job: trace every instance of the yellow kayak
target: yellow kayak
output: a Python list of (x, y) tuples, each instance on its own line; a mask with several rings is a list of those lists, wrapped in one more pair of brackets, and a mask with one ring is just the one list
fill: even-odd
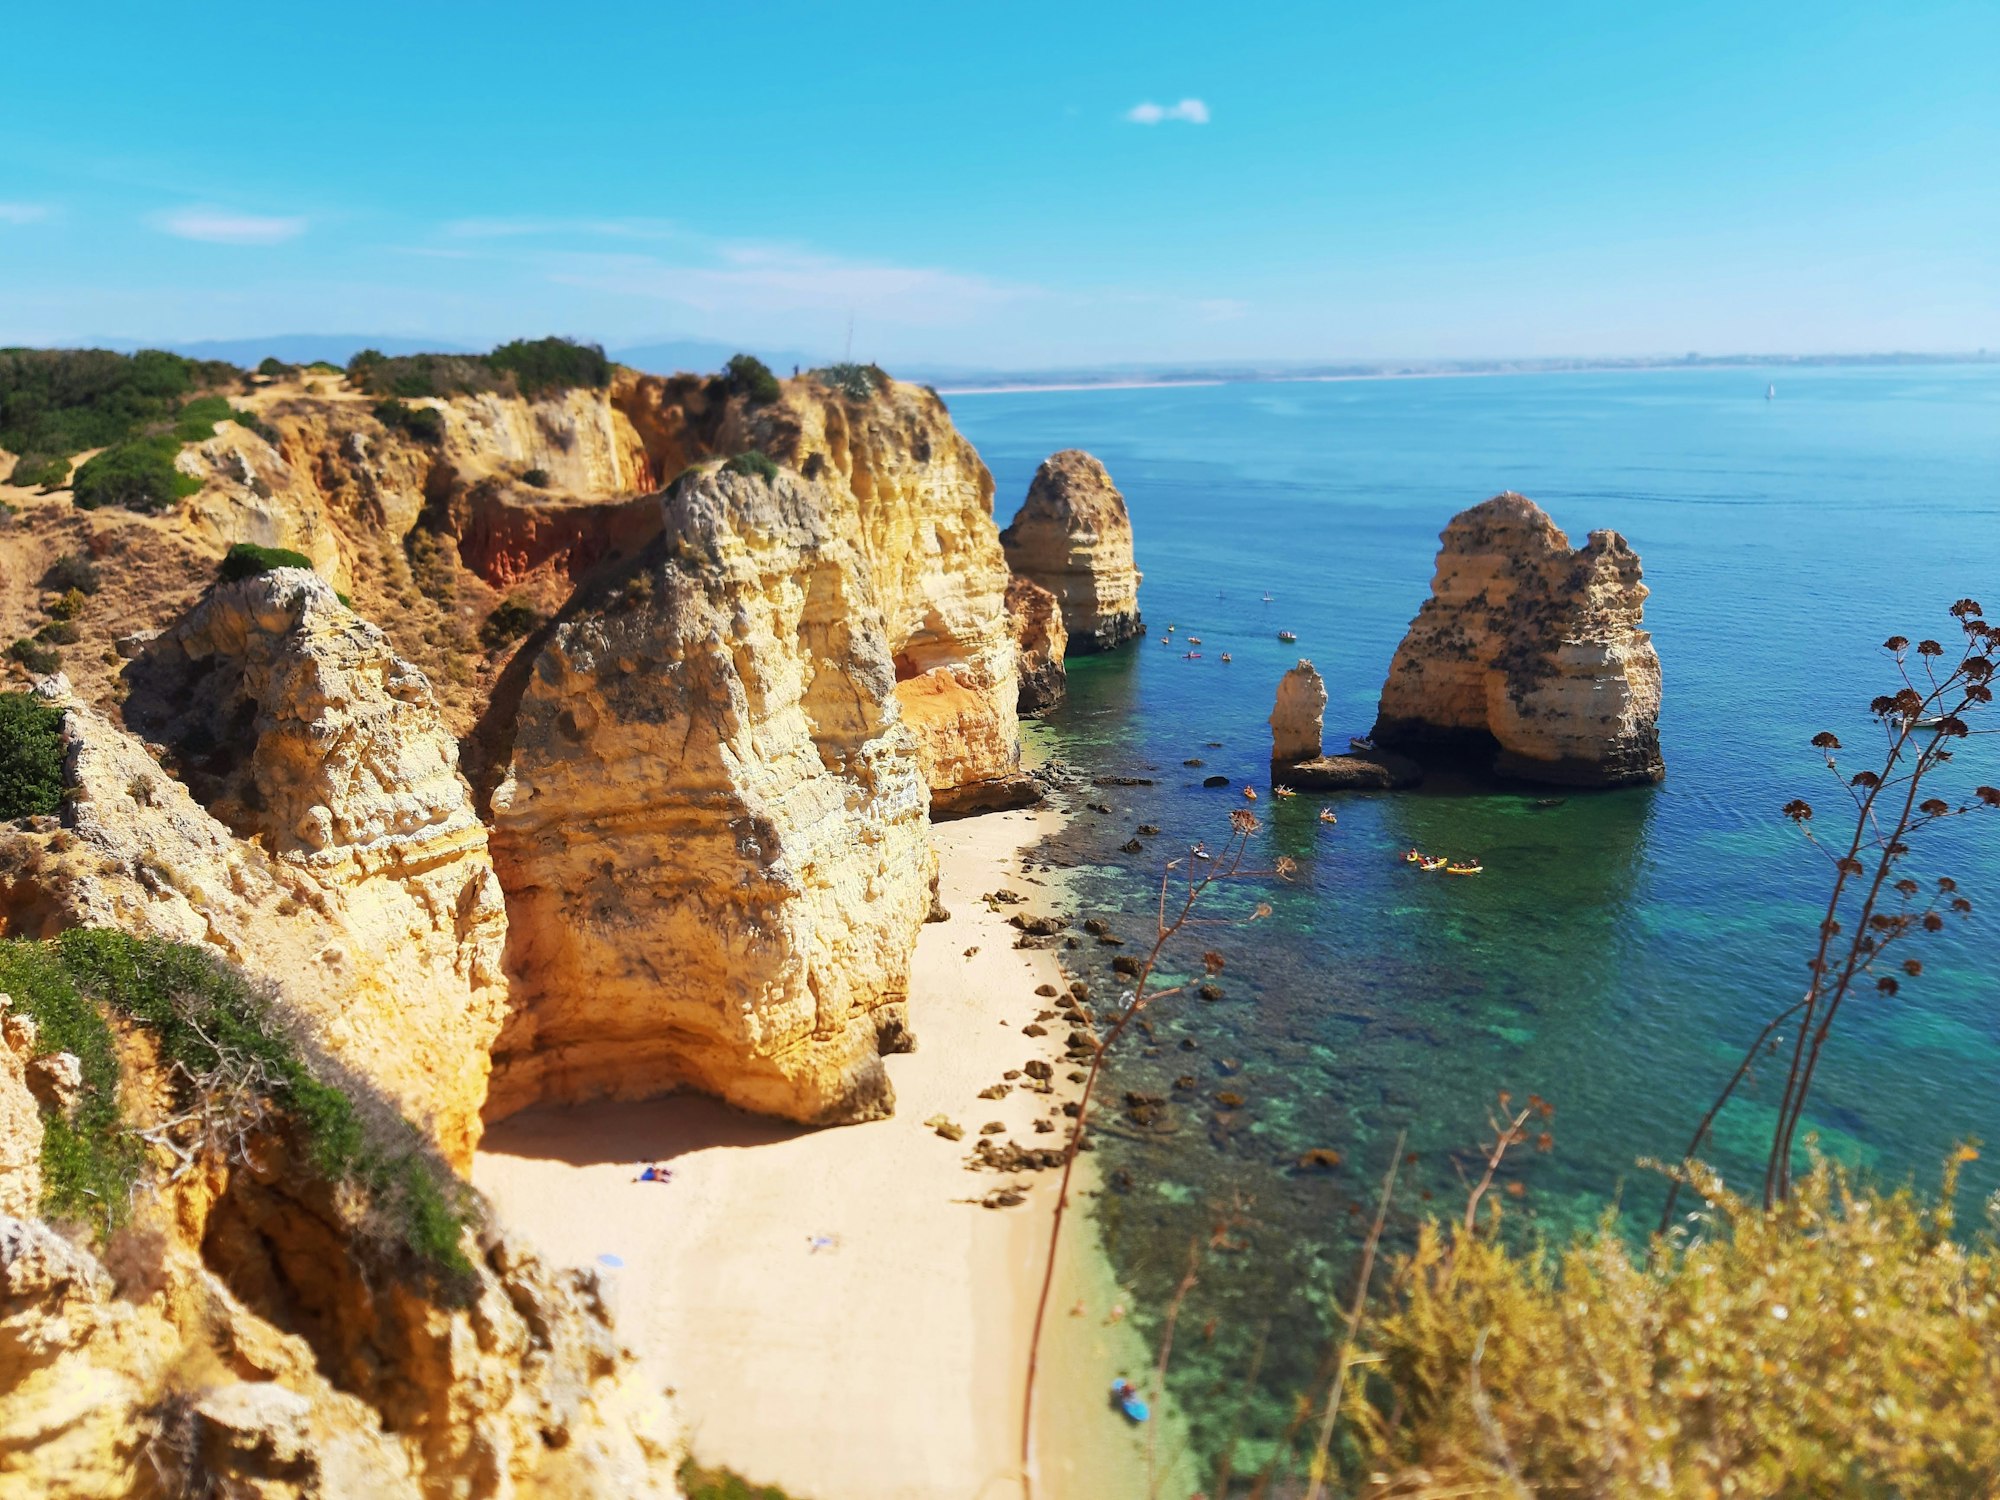
[(1457, 876), (1473, 876), (1483, 873), (1483, 866), (1477, 862), (1468, 863), (1453, 863), (1446, 866), (1445, 873)]

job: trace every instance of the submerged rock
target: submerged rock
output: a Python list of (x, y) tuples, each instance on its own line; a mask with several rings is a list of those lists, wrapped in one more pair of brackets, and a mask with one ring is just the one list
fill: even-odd
[(1664, 775), (1657, 726), (1661, 697), (1660, 665), (1650, 637), (1640, 626), (1646, 595), (1638, 556), (1617, 532), (1598, 531), (1578, 550), (1533, 501), (1507, 492), (1459, 514), (1443, 531), (1432, 590), (1397, 651), (1382, 693), (1372, 739), (1380, 746), (1419, 754), (1467, 757), (1521, 779), (1584, 787), (1657, 781)]
[(1077, 449), (1052, 454), (1038, 469), (1024, 502), (1000, 538), (1011, 571), (1047, 589), (1059, 601), (1070, 654), (1108, 651), (1143, 633), (1137, 597), (1141, 576), (1134, 563), (1132, 527), (1125, 502), (1100, 461)]

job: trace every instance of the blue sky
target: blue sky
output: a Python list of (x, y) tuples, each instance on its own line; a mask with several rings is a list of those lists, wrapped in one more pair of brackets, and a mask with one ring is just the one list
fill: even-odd
[(474, 344), (554, 330), (626, 345), (677, 336), (838, 353), (853, 317), (855, 354), (887, 362), (1007, 366), (1208, 359), (1291, 360), (2000, 348), (2000, 4), (1819, 3), (1178, 5), (516, 4), (16, 7), (0, 143), (0, 343), (365, 331)]

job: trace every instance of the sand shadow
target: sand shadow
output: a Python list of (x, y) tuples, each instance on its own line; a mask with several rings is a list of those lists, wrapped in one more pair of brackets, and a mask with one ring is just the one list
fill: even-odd
[(782, 1143), (810, 1133), (815, 1127), (746, 1112), (705, 1096), (685, 1093), (639, 1102), (596, 1102), (572, 1105), (537, 1105), (488, 1126), (480, 1147), (480, 1154), (559, 1162), (572, 1166), (671, 1161), (675, 1157), (715, 1148), (751, 1148)]

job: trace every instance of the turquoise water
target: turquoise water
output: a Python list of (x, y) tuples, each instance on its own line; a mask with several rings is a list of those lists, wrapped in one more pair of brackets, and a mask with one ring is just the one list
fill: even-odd
[[(1052, 750), (1090, 775), (1152, 776), (1155, 786), (1102, 789), (1044, 855), (1080, 869), (1083, 903), (1140, 946), (1163, 858), (1195, 838), (1221, 844), (1242, 784), (1265, 785), (1270, 704), (1279, 673), (1303, 655), (1327, 677), (1329, 747), (1367, 729), (1390, 655), (1429, 584), (1439, 528), (1457, 511), (1505, 488), (1534, 497), (1579, 544), (1590, 528), (1620, 529), (1642, 555), (1665, 682), (1663, 786), (1562, 798), (1462, 784), (1335, 800), (1337, 828), (1318, 823), (1319, 799), (1260, 800), (1255, 862), (1298, 861), (1294, 882), (1256, 881), (1223, 894), (1209, 911), (1238, 918), (1269, 900), (1269, 920), (1204, 930), (1188, 946), (1223, 951), (1222, 999), (1163, 1001), (1151, 1041), (1116, 1060), (1114, 1086), (1170, 1094), (1167, 1132), (1104, 1137), (1105, 1165), (1132, 1178), (1097, 1208), (1109, 1252), (1153, 1320), (1220, 1203), (1246, 1205), (1236, 1248), (1210, 1254), (1182, 1318), (1176, 1384), (1204, 1447), (1216, 1446), (1261, 1330), (1275, 1331), (1249, 1428), (1268, 1435), (1319, 1351), (1301, 1332), (1324, 1318), (1397, 1131), (1408, 1130), (1413, 1161), (1394, 1225), (1464, 1202), (1454, 1162), (1469, 1163), (1495, 1089), (1552, 1100), (1555, 1150), (1520, 1157), (1513, 1223), (1562, 1233), (1620, 1205), (1634, 1225), (1657, 1214), (1661, 1181), (1639, 1159), (1673, 1155), (1765, 1016), (1797, 995), (1825, 872), (1777, 809), (1796, 794), (1831, 808), (1832, 785), (1807, 741), (1822, 728), (1867, 745), (1867, 700), (1892, 686), (1877, 646), (1891, 632), (1952, 639), (1951, 601), (1978, 596), (2000, 617), (2000, 367), (1965, 368), (1715, 370), (954, 396), (951, 411), (994, 471), (1004, 525), (1042, 456), (1075, 445), (1103, 459), (1132, 506), (1149, 632), (1201, 636), (1201, 661), (1149, 642), (1071, 665), (1071, 701), (1046, 724)], [(2000, 1015), (1995, 976), (2000, 824), (1968, 819), (1926, 840), (1912, 874), (1954, 874), (1981, 911), (1923, 951), (1929, 971), (1897, 1000), (1856, 1006), (1823, 1067), (1811, 1117), (1828, 1147), (1890, 1179), (1934, 1182), (1938, 1160), (1965, 1136), (2000, 1137)], [(1775, 1079), (1726, 1116), (1711, 1157), (1735, 1183), (1755, 1185)], [(1419, 876), (1396, 858), (1408, 845), (1484, 859), (1479, 880)], [(1964, 784), (2000, 780), (1997, 742), (1974, 739), (1960, 758)], [(1295, 1161), (1310, 1146), (1342, 1152), (1337, 1171), (1302, 1174)], [(1106, 990), (1108, 948), (1071, 955)], [(1163, 829), (1137, 856), (1118, 849), (1143, 822)], [(1220, 1087), (1248, 1100), (1233, 1113), (1212, 1104)], [(1994, 1189), (1990, 1152), (1972, 1189)]]

